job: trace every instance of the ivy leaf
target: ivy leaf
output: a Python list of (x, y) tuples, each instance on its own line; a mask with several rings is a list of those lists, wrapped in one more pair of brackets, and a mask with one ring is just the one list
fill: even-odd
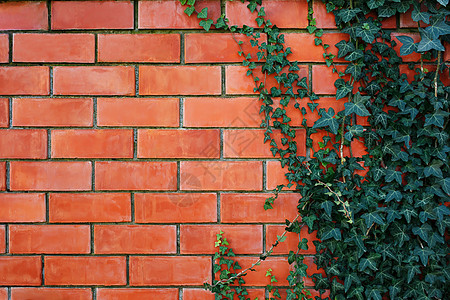
[(386, 171), (386, 175), (385, 178), (387, 182), (393, 182), (391, 181), (396, 180), (399, 185), (403, 184), (402, 183), (402, 179), (401, 174), (402, 174), (401, 172), (389, 169)]
[(208, 32), (211, 27), (212, 23), (213, 25), (213, 20), (209, 19), (205, 20), (201, 20), (199, 23), (200, 27), (201, 26)]
[(372, 224), (376, 223), (380, 225), (384, 225), (385, 223), (383, 219), (379, 214), (375, 212), (370, 212), (372, 213), (366, 213), (360, 216), (365, 220), (367, 230), (370, 226), (371, 228)]
[(433, 251), (426, 247), (422, 248), (417, 247), (414, 251), (414, 254), (419, 256), (421, 263), (422, 261), (423, 266), (425, 266), (427, 265), (429, 256), (434, 254), (434, 251)]
[(324, 233), (321, 238), (322, 241), (324, 241), (328, 239), (333, 238), (336, 240), (341, 240), (341, 232), (339, 228), (330, 228), (330, 230), (324, 232)]
[(401, 56), (405, 56), (417, 51), (417, 45), (411, 37), (407, 36), (397, 36), (396, 38), (403, 44), (400, 49), (400, 54)]
[(437, 0), (440, 4), (444, 6), (448, 5), (449, 1), (450, 0)]
[(345, 23), (349, 22), (350, 21), (354, 18), (356, 17), (357, 13), (361, 12), (361, 9), (357, 8), (355, 9), (343, 9), (338, 12), (338, 17)]
[(363, 57), (364, 57), (364, 52), (362, 50), (358, 49), (352, 52), (344, 58), (346, 59), (344, 60), (350, 61), (354, 61)]
[(344, 40), (342, 40), (335, 45), (339, 50), (338, 51), (338, 58), (342, 58), (343, 57), (350, 52), (354, 51), (355, 49), (353, 43), (348, 42)]
[(348, 295), (349, 298), (351, 299), (356, 298), (358, 300), (364, 300), (364, 297), (362, 293), (364, 291), (364, 287), (360, 286), (357, 287), (352, 289)]
[(194, 13), (195, 9), (194, 6), (189, 6), (191, 7), (187, 7), (184, 11), (188, 16), (190, 16)]
[(409, 265), (406, 267), (408, 271), (407, 272), (407, 283), (410, 283), (413, 278), (414, 278), (416, 274), (421, 274), (419, 266), (414, 264), (415, 265)]
[(417, 8), (414, 8), (411, 14), (413, 21), (417, 22), (422, 21), (427, 24), (429, 24), (429, 19), (431, 16), (431, 14), (427, 12), (421, 10)]
[(378, 15), (379, 17), (388, 18), (396, 14), (396, 10), (392, 7), (387, 5), (383, 6), (378, 8)]
[(434, 176), (439, 178), (443, 178), (443, 174), (440, 168), (443, 164), (443, 162), (438, 160), (433, 160), (431, 164), (424, 169), (424, 175), (427, 177)]
[(317, 216), (313, 214), (313, 215), (303, 217), (302, 220), (310, 229), (313, 228), (314, 221), (317, 220)]
[(367, 110), (363, 101), (358, 101), (360, 102), (347, 102), (344, 104), (345, 108), (345, 114), (346, 116), (350, 115), (354, 113), (359, 116), (370, 116), (370, 112)]
[(428, 233), (429, 229), (427, 227), (423, 226), (419, 227), (413, 227), (412, 230), (413, 234), (418, 235), (423, 241), (428, 242)]
[(440, 127), (440, 128), (444, 128), (444, 118), (448, 117), (449, 115), (449, 113), (440, 109), (434, 112), (435, 113), (425, 115), (425, 122), (424, 126), (434, 125)]
[(364, 130), (363, 126), (359, 125), (355, 125), (353, 126), (347, 126), (347, 130), (348, 130), (345, 134), (345, 139), (348, 139), (346, 140), (351, 141), (354, 136), (361, 136), (364, 131)]
[(371, 9), (377, 9), (379, 7), (383, 6), (383, 5), (385, 2), (385, 0), (369, 0), (367, 3), (368, 7)]
[(343, 79), (339, 79), (335, 81), (335, 86), (337, 89), (336, 96), (336, 100), (338, 100), (346, 97), (353, 89), (353, 88), (350, 84), (346, 83)]
[(367, 300), (372, 300), (370, 299), (378, 300), (382, 300), (382, 297), (379, 289), (377, 288), (369, 288), (371, 289), (366, 289), (365, 294), (367, 298)]
[(445, 49), (441, 42), (438, 38), (432, 39), (434, 38), (429, 37), (427, 33), (424, 34), (424, 31), (420, 28), (422, 34), (421, 35), (422, 40), (419, 43), (417, 48), (417, 52), (425, 52), (430, 50), (433, 49), (440, 51), (445, 51)]
[(401, 192), (396, 190), (393, 190), (389, 191), (386, 197), (385, 202), (389, 202), (395, 199), (398, 203), (401, 199), (402, 200), (403, 197)]
[[(445, 20), (443, 19), (438, 19), (429, 26), (425, 28), (426, 35), (430, 37), (430, 39), (434, 40), (439, 38), (439, 36), (444, 35), (450, 34), (450, 26), (446, 24)], [(423, 40), (423, 35), (422, 38)]]
[[(444, 216), (446, 216), (450, 215), (450, 209), (448, 208), (444, 205), (440, 205), (436, 207), (435, 206), (434, 211), (436, 215), (438, 220), (441, 221), (442, 221)], [(450, 179), (448, 178), (447, 178), (445, 179)]]
[(393, 284), (395, 285), (389, 286), (389, 293), (390, 297), (392, 300), (396, 299), (397, 294), (401, 291), (401, 287), (403, 283), (402, 279), (397, 281)]
[(327, 215), (331, 217), (332, 208), (334, 205), (334, 203), (330, 201), (326, 201), (321, 204), (321, 208), (324, 209), (327, 214)]
[(371, 169), (373, 173), (373, 177), (374, 181), (379, 181), (384, 174), (385, 176), (385, 169), (381, 168), (373, 168), (375, 169)]
[(321, 128), (326, 127), (328, 126), (330, 130), (333, 134), (337, 134), (338, 133), (339, 125), (338, 121), (334, 118), (335, 114), (335, 113), (334, 109), (330, 107), (327, 113), (325, 110), (322, 111), (321, 118), (314, 123), (313, 128)]
[(207, 18), (207, 16), (208, 8), (206, 7), (202, 9), (201, 12), (198, 13), (197, 16), (198, 19), (203, 19)]
[(393, 224), (393, 228), (392, 232), (393, 236), (395, 239), (395, 243), (398, 244), (398, 247), (402, 247), (403, 243), (410, 240), (409, 236), (406, 232), (405, 226), (402, 226), (398, 224), (398, 222)]
[(368, 258), (361, 258), (358, 268), (359, 271), (363, 271), (368, 268), (374, 271), (377, 271), (378, 269), (376, 260), (380, 258), (381, 256), (381, 255), (377, 253), (373, 253), (375, 254), (371, 254)]
[(349, 273), (345, 278), (344, 283), (344, 287), (346, 293), (354, 282), (358, 287), (361, 283), (359, 277), (357, 273)]

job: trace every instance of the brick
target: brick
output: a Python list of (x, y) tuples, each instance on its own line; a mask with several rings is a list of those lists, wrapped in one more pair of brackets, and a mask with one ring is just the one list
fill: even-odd
[(259, 127), (262, 120), (262, 116), (260, 116), (259, 112), (261, 104), (257, 98), (185, 98), (183, 105), (183, 111), (184, 115), (183, 124), (186, 127), (235, 127), (239, 128), (246, 127)]
[(65, 254), (90, 253), (90, 227), (87, 225), (11, 225), (9, 228), (9, 237), (10, 253), (19, 254), (43, 253), (54, 254)]
[(13, 41), (13, 62), (62, 62), (85, 63), (94, 62), (95, 58), (95, 38), (93, 34), (14, 34)]
[(217, 66), (139, 66), (139, 91), (140, 95), (216, 95), (221, 93), (221, 68)]
[(332, 12), (328, 13), (325, 4), (321, 1), (315, 0), (313, 4), (314, 17), (316, 20), (316, 24), (317, 28), (329, 29), (337, 29), (336, 25), (335, 18), (334, 14)]
[[(260, 265), (255, 268), (256, 271), (250, 272), (245, 276), (245, 286), (266, 286), (267, 284), (271, 284), (275, 286), (288, 286), (287, 276), (289, 275), (289, 271), (293, 270), (293, 266), (288, 264), (286, 257), (269, 257), (262, 261)], [(239, 262), (239, 263), (243, 270), (249, 267), (258, 260), (259, 257), (235, 257), (234, 260)], [(269, 268), (272, 269), (272, 275), (274, 275), (279, 282), (270, 283), (270, 278), (265, 276), (267, 271)], [(313, 282), (310, 279), (309, 282)]]
[(415, 52), (411, 54), (404, 56), (400, 56), (400, 49), (403, 44), (395, 37), (400, 36), (407, 36), (413, 38), (414, 42), (419, 42), (421, 39), (419, 33), (405, 33), (401, 32), (401, 33), (397, 32), (393, 32), (391, 35), (392, 40), (396, 42), (397, 44), (394, 48), (394, 49), (404, 62), (416, 62), (420, 60), (420, 54)]
[(55, 158), (133, 158), (133, 129), (74, 129), (72, 130), (52, 130), (51, 135), (51, 156)]
[(67, 67), (61, 66), (59, 67), (54, 67), (54, 93), (57, 95), (135, 95), (135, 77), (134, 68), (130, 66), (83, 66)]
[(45, 283), (48, 285), (108, 285), (112, 286), (117, 285), (122, 285), (126, 284), (126, 257), (80, 257), (70, 256), (66, 257), (62, 256), (44, 257), (45, 279)]
[(127, 222), (131, 221), (131, 201), (130, 194), (124, 193), (65, 193), (51, 193), (49, 197), (49, 221), (58, 223), (65, 222), (69, 223), (88, 222)]
[(112, 161), (108, 162), (96, 162), (95, 167), (95, 186), (97, 190), (175, 190), (177, 185), (177, 167), (175, 162), (119, 162)]
[(5, 253), (6, 245), (6, 232), (5, 227), (4, 225), (0, 225), (0, 253)]
[[(6, 34), (0, 34), (0, 61), (1, 63), (5, 63), (9, 61), (9, 36)], [(0, 13), (1, 15), (1, 11)]]
[(51, 28), (54, 29), (132, 29), (134, 25), (134, 11), (132, 1), (54, 1), (52, 4), (52, 11)]
[(118, 289), (104, 288), (98, 288), (97, 291), (97, 300), (131, 300), (152, 299), (156, 299), (179, 300), (178, 289), (172, 288), (147, 289), (145, 288), (122, 288)]
[(214, 294), (209, 291), (203, 289), (185, 288), (187, 289), (183, 289), (183, 300), (214, 300), (215, 298)]
[[(246, 75), (248, 68), (244, 66), (226, 66), (226, 93), (231, 95), (242, 94), (255, 94), (254, 92), (255, 84), (251, 76)], [(304, 65), (299, 65), (300, 70), (297, 73), (301, 79), (303, 77), (308, 77), (308, 67)], [(267, 76), (266, 82), (266, 86), (270, 87), (279, 85), (273, 75), (269, 75), (271, 76)], [(259, 66), (254, 71), (255, 76), (262, 80), (264, 79), (264, 73), (263, 75)], [(283, 72), (288, 72), (286, 68)]]
[(12, 122), (13, 126), (22, 126), (45, 127), (49, 126), (54, 127), (85, 126), (93, 126), (93, 102), (91, 98), (82, 98), (76, 99), (70, 98), (64, 99), (60, 98), (56, 99), (48, 98), (17, 98), (13, 100), (12, 105), (13, 109)]
[(102, 62), (180, 62), (180, 34), (102, 34), (98, 36), (98, 60)]
[(42, 159), (47, 157), (47, 130), (15, 129), (6, 129), (0, 131), (0, 158), (10, 158), (14, 159), (19, 158)]
[(48, 95), (50, 92), (50, 81), (49, 68), (42, 66), (15, 66), (13, 67), (0, 67), (0, 94), (7, 95)]
[(17, 222), (23, 223), (26, 222), (44, 222), (46, 219), (46, 212), (45, 195), (43, 194), (28, 193), (20, 194), (13, 193), (9, 194), (5, 193), (0, 193), (0, 207), (2, 207), (2, 210), (0, 210), (0, 222), (12, 223)]
[[(282, 184), (286, 185), (289, 183), (284, 174), (289, 172), (287, 167), (281, 169), (281, 165), (279, 161), (267, 161), (266, 166), (266, 186), (268, 190), (272, 190), (276, 188), (277, 186)], [(284, 187), (283, 190), (295, 190), (295, 184), (290, 188)]]
[[(273, 156), (269, 142), (264, 143), (264, 137), (265, 129), (249, 130), (244, 130), (238, 129), (236, 130), (224, 130), (223, 135), (223, 154), (225, 158), (272, 158)], [(306, 133), (304, 129), (296, 130), (296, 136), (294, 140), (297, 144), (297, 155), (306, 155)], [(280, 131), (275, 131), (272, 135), (279, 146), (284, 147), (288, 147), (288, 145), (282, 146), (281, 141), (282, 135)], [(279, 157), (278, 153), (276, 157)]]
[(0, 30), (44, 30), (48, 29), (48, 10), (45, 1), (26, 1), (8, 2), (0, 3)]
[[(307, 18), (308, 4), (306, 0), (271, 0), (263, 2), (263, 5), (265, 9), (266, 15), (265, 19), (268, 19), (279, 28), (305, 28), (308, 24)], [(244, 24), (251, 26), (258, 26), (254, 20), (257, 17), (256, 13), (251, 13), (247, 8), (247, 3), (244, 4), (238, 1), (233, 1), (231, 2), (226, 2), (226, 14), (230, 21), (230, 25), (236, 25), (241, 26)]]
[(0, 127), (8, 127), (9, 125), (9, 99), (7, 98), (0, 98)]
[(219, 158), (220, 154), (220, 133), (218, 129), (210, 130), (192, 130), (170, 129), (143, 129), (138, 131), (138, 145), (137, 154), (138, 158)]
[(289, 194), (280, 193), (275, 201), (273, 205), (273, 209), (268, 210), (264, 210), (263, 205), (266, 199), (273, 196), (272, 194), (259, 194), (223, 193), (221, 196), (221, 202), (220, 206), (221, 212), (221, 221), (225, 223), (276, 223), (274, 222), (283, 223), (286, 219), (293, 220), (296, 216), (296, 208), (300, 197), (298, 194), (288, 193)]
[[(139, 1), (139, 8), (138, 27), (141, 29), (165, 29), (169, 28), (178, 29), (201, 28), (199, 25), (199, 20), (193, 16), (189, 17), (184, 12), (186, 6), (182, 6), (177, 0), (168, 0), (166, 1)], [(208, 6), (208, 17), (214, 20), (217, 20), (221, 14), (221, 6), (220, 1), (212, 0), (210, 1), (196, 1), (195, 5), (197, 10), (200, 10)]]
[(56, 162), (24, 162), (16, 161), (11, 163), (10, 169), (11, 175), (11, 190), (59, 190), (63, 191), (84, 190), (91, 190), (91, 171), (92, 169), (91, 162), (70, 162), (66, 161)]
[(176, 227), (172, 225), (97, 225), (94, 228), (94, 252), (97, 254), (165, 254), (176, 253), (177, 249), (177, 236)]
[(0, 299), (3, 300), (8, 300), (8, 292), (6, 288), (0, 288)]
[(180, 254), (214, 254), (218, 249), (213, 245), (217, 239), (216, 235), (221, 231), (225, 232), (224, 236), (226, 237), (228, 242), (232, 245), (233, 251), (237, 254), (253, 254), (262, 252), (262, 246), (263, 242), (262, 237), (262, 226), (258, 225), (181, 225), (180, 230)]
[(79, 288), (75, 289), (71, 288), (46, 288), (11, 288), (11, 300), (21, 300), (25, 299), (42, 300), (58, 300), (62, 299), (67, 300), (88, 300), (92, 299), (92, 290), (85, 288)]
[[(317, 94), (335, 94), (337, 89), (334, 84), (339, 77), (338, 73), (333, 73), (333, 69), (324, 65), (312, 65), (312, 87), (313, 91)], [(340, 72), (345, 72), (346, 66), (337, 66), (336, 69)], [(353, 92), (356, 92), (360, 84), (358, 83), (354, 83), (353, 88)], [(350, 78), (347, 76), (343, 78), (347, 80)]]
[(0, 259), (0, 284), (6, 286), (16, 286), (20, 285), (31, 286), (37, 286), (41, 285), (41, 265), (42, 265), (40, 256), (20, 256), (16, 257), (6, 256), (2, 256)]
[(97, 121), (99, 126), (147, 126), (170, 127), (179, 127), (179, 100), (174, 98), (140, 98), (136, 99), (128, 98), (121, 99), (115, 98), (101, 98), (97, 100)]
[[(137, 257), (130, 257), (130, 286), (143, 286), (165, 285), (169, 286), (200, 285), (207, 281), (210, 281), (211, 267), (211, 257), (189, 256), (179, 257), (159, 257), (155, 256), (145, 257), (135, 256)], [(167, 271), (171, 269), (171, 273)]]
[[(256, 56), (258, 49), (251, 46), (250, 43), (251, 38), (244, 35), (236, 34), (219, 33), (197, 34), (185, 34), (185, 59), (186, 63), (201, 63), (210, 62), (214, 63), (221, 62), (242, 62), (244, 58), (243, 56), (239, 56), (240, 46), (241, 46), (245, 55), (251, 54), (252, 58), (252, 61), (257, 61)], [(264, 34), (260, 39), (260, 44), (266, 41), (266, 37)], [(240, 41), (244, 43), (239, 46), (236, 41)]]
[[(303, 226), (301, 230), (300, 235), (289, 231), (286, 235), (287, 238), (285, 242), (279, 243), (279, 245), (273, 249), (273, 254), (287, 254), (291, 251), (297, 252), (298, 248), (299, 241), (305, 237), (308, 241), (308, 250), (303, 250), (299, 251), (300, 254), (315, 254), (316, 250), (313, 241), (318, 241), (315, 231), (310, 234), (309, 235), (307, 226)], [(285, 230), (286, 226), (284, 225), (266, 225), (266, 249), (270, 249), (272, 245), (276, 242), (277, 236), (281, 236)]]
[[(288, 57), (289, 60), (296, 60), (300, 62), (324, 62), (323, 54), (324, 52), (322, 46), (315, 46), (314, 42), (315, 36), (308, 33), (286, 33), (285, 36), (285, 43), (286, 47), (291, 47), (292, 53)], [(338, 33), (325, 33), (322, 37), (323, 43), (331, 45), (327, 50), (329, 54), (330, 53), (336, 55), (335, 62), (345, 62), (344, 58), (338, 58), (337, 55), (338, 49), (334, 45), (343, 40), (348, 40), (348, 34)]]
[[(183, 290), (183, 300), (213, 300), (215, 299), (214, 294), (209, 291), (203, 289), (187, 288)], [(246, 291), (248, 291), (248, 295), (244, 296), (248, 299), (265, 299), (265, 290), (260, 288), (261, 289), (255, 289), (251, 288)], [(234, 299), (238, 299), (236, 295)]]
[(144, 193), (135, 193), (135, 220), (139, 223), (188, 223), (193, 222), (198, 223), (213, 222), (217, 221), (217, 198), (216, 194), (210, 193), (201, 194), (197, 193), (174, 193), (166, 194)]
[(180, 180), (180, 188), (183, 190), (262, 190), (262, 163), (259, 161), (182, 161), (180, 164), (181, 175)]
[(6, 171), (6, 162), (4, 161), (2, 162), (0, 162), (0, 190), (6, 190)]
[[(406, 12), (402, 14), (400, 14), (399, 19), (399, 23), (401, 28), (416, 28), (416, 30), (418, 26), (418, 22), (413, 21), (412, 18), (411, 14), (412, 12), (412, 8)], [(420, 21), (420, 27), (425, 27), (427, 26), (424, 22)]]

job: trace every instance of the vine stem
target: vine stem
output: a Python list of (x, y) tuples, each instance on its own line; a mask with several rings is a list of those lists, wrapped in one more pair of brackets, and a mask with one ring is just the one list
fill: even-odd
[(273, 244), (272, 245), (270, 249), (262, 254), (259, 259), (255, 262), (249, 267), (243, 270), (237, 274), (227, 279), (218, 281), (213, 285), (211, 286), (213, 287), (217, 286), (219, 284), (225, 284), (236, 279), (245, 275), (248, 271), (253, 270), (254, 267), (258, 265), (270, 255), (275, 247), (276, 247), (287, 233), (287, 229), (291, 228), (293, 224), (297, 221), (300, 216), (300, 214), (298, 214), (295, 218), (286, 228), (282, 235), (278, 237), (277, 241)]
[(440, 64), (441, 55), (441, 51), (438, 51), (437, 64), (436, 70), (434, 78), (434, 84), (435, 96), (437, 99), (438, 89), (438, 85), (437, 81), (438, 79), (438, 75)]

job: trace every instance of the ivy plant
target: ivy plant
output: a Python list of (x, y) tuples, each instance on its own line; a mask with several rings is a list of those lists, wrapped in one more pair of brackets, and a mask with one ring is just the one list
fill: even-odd
[[(243, 65), (248, 67), (247, 75), (253, 79), (261, 103), (262, 127), (266, 129), (264, 140), (286, 170), (287, 187), (294, 187), (300, 196), (297, 209), (303, 221), (286, 221), (286, 231), (300, 234), (301, 226), (307, 226), (310, 233), (315, 230), (320, 241), (314, 241), (316, 251), (314, 261), (321, 272), (312, 275), (315, 289), (324, 297), (325, 291), (329, 291), (328, 299), (443, 299), (450, 295), (450, 265), (448, 235), (450, 211), (447, 206), (450, 201), (449, 132), (449, 87), (442, 82), (442, 76), (450, 71), (443, 59), (444, 44), (450, 39), (448, 0), (367, 0), (323, 0), (329, 13), (334, 13), (337, 29), (348, 37), (337, 43), (337, 57), (346, 60), (345, 71), (338, 73), (330, 47), (321, 40), (323, 30), (317, 28), (310, 3), (308, 32), (315, 35), (314, 44), (324, 50), (324, 63), (339, 75), (335, 83), (337, 100), (344, 99), (344, 110), (318, 108), (317, 97), (305, 79), (298, 76), (299, 62), (288, 60), (292, 50), (284, 45), (284, 36), (278, 27), (266, 19), (261, 0), (242, 1), (255, 16), (257, 27), (245, 26), (229, 26), (225, 14), (214, 20), (209, 19), (207, 8), (197, 11), (194, 0), (179, 0), (184, 4), (188, 15), (196, 15), (206, 32), (213, 28), (221, 31), (246, 35), (257, 52), (255, 57), (240, 48), (239, 54), (243, 57)], [(302, 299), (306, 296), (302, 280), (306, 274), (302, 256), (292, 251), (287, 259), (296, 266), (287, 279), (291, 286), (286, 299)], [(408, 12), (416, 25), (417, 39), (403, 33), (396, 37), (381, 25), (384, 19)], [(307, 146), (311, 155), (303, 156), (298, 154), (295, 139), (297, 128), (290, 125), (291, 117), (287, 113), (287, 106), (293, 106), (303, 117), (302, 128), (307, 132)], [(258, 264), (248, 269), (216, 280), (205, 287), (227, 298), (229, 286)], [(285, 186), (280, 184), (264, 204), (265, 209), (272, 208), (278, 194)], [(405, 63), (402, 57), (417, 52), (419, 61)], [(353, 155), (353, 147), (361, 143), (365, 150), (364, 155)], [(315, 110), (319, 116), (312, 126), (307, 126), (307, 119)], [(278, 83), (274, 86), (266, 86), (267, 76), (273, 76)], [(222, 266), (233, 267), (223, 260), (214, 269), (218, 272), (223, 272)], [(281, 140), (274, 139), (274, 131), (282, 134)], [(256, 68), (261, 68), (263, 76), (257, 77)], [(306, 244), (301, 237), (300, 249)], [(260, 260), (271, 254), (264, 253)]]

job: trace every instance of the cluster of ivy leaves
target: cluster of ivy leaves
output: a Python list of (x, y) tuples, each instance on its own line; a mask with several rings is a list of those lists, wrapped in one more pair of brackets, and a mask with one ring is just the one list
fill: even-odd
[[(448, 234), (450, 210), (445, 206), (450, 202), (449, 131), (449, 88), (440, 78), (450, 71), (443, 59), (444, 44), (450, 37), (448, 0), (323, 0), (329, 12), (334, 14), (338, 29), (349, 36), (338, 43), (338, 56), (348, 62), (335, 83), (337, 89), (336, 100), (346, 99), (345, 110), (318, 109), (317, 96), (312, 91), (305, 78), (300, 78), (298, 62), (289, 60), (290, 48), (284, 47), (284, 37), (281, 31), (266, 18), (261, 0), (248, 0), (248, 8), (255, 13), (258, 28), (230, 26), (224, 14), (216, 21), (208, 19), (207, 8), (197, 13), (194, 0), (179, 0), (188, 6), (185, 12), (190, 15), (196, 12), (201, 24), (207, 31), (212, 27), (227, 32), (244, 34), (251, 38), (251, 45), (257, 49), (256, 60), (241, 50), (244, 65), (248, 67), (247, 75), (252, 77), (261, 101), (262, 127), (266, 128), (265, 141), (270, 145), (272, 152), (288, 170), (286, 177), (301, 195), (298, 206), (303, 223), (296, 222), (293, 227), (288, 220), (286, 229), (300, 234), (301, 226), (308, 226), (309, 232), (316, 231), (320, 241), (314, 241), (317, 252), (313, 259), (321, 273), (313, 274), (314, 288), (321, 292), (330, 291), (329, 299), (444, 299), (450, 295), (450, 264)], [(390, 31), (382, 28), (381, 21), (398, 13), (404, 14), (410, 11), (412, 20), (418, 22), (418, 42), (408, 36), (393, 37)], [(302, 256), (291, 251), (288, 261), (296, 266), (289, 279), (291, 286), (286, 299), (304, 299), (304, 287), (301, 280), (306, 274)], [(293, 106), (304, 116), (302, 125), (307, 133), (307, 145), (312, 155), (298, 156), (295, 140), (296, 128), (291, 126), (286, 106)], [(315, 44), (330, 48), (321, 39), (322, 31), (316, 28), (312, 17), (307, 30), (316, 36)], [(400, 42), (400, 56), (418, 52), (421, 60), (406, 64), (393, 48)], [(367, 154), (362, 156), (352, 156), (352, 144), (364, 143)], [(265, 208), (269, 209), (284, 186), (280, 185), (274, 191), (276, 196), (266, 199)], [(317, 109), (320, 117), (312, 127), (307, 126), (306, 120)], [(265, 87), (266, 76), (274, 76), (279, 86)], [(325, 53), (326, 64), (337, 71), (332, 54)], [(281, 132), (281, 141), (273, 138), (274, 131)], [(264, 78), (258, 78), (255, 71), (260, 67)], [(312, 138), (323, 135), (320, 142)]]

